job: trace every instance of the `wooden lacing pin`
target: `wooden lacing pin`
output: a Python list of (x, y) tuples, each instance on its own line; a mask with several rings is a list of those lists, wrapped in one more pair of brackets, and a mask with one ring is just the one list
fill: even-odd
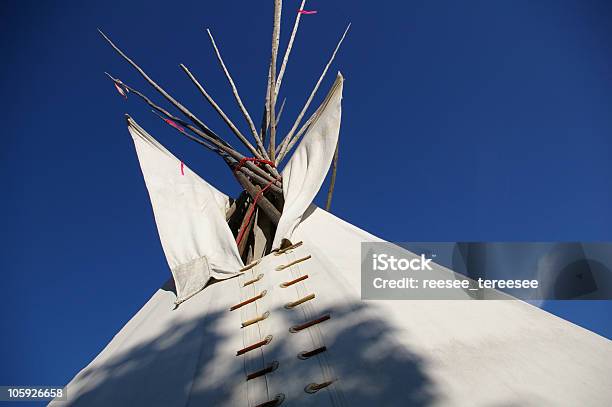
[(335, 380), (330, 380), (320, 383), (311, 383), (304, 388), (304, 392), (311, 394), (315, 393), (320, 390), (332, 384)]
[(289, 332), (294, 333), (295, 333), (308, 328), (315, 325), (330, 319), (330, 314), (326, 314), (318, 318), (305, 323), (293, 326), (289, 329)]
[(308, 256), (298, 259), (285, 265), (281, 265), (277, 267), (276, 268), (277, 271), (280, 271), (299, 263), (307, 260), (311, 258), (313, 256), (309, 255)]
[(306, 279), (310, 276), (307, 275), (304, 275), (300, 277), (293, 280), (281, 283), (280, 286), (282, 288), (286, 288), (297, 283)]
[(279, 393), (273, 399), (257, 405), (253, 407), (275, 407), (281, 405), (285, 399), (285, 395), (281, 393)]
[(246, 300), (240, 303), (235, 305), (230, 308), (230, 311), (233, 311), (243, 306), (251, 303), (257, 300), (262, 298), (267, 294), (267, 290), (263, 290), (260, 294), (256, 296)]
[(250, 263), (241, 269), (240, 270), (239, 272), (244, 272), (249, 270), (254, 267), (260, 263), (261, 259), (259, 259)]
[(236, 352), (236, 356), (239, 356), (244, 354), (248, 352), (259, 348), (270, 343), (273, 339), (272, 335), (268, 335), (263, 340), (251, 345), (239, 350)]
[(264, 368), (254, 372), (247, 375), (247, 381), (250, 380), (257, 378), (272, 372), (276, 370), (279, 366), (279, 362), (277, 361), (272, 361), (268, 366)]
[(293, 302), (288, 303), (283, 307), (286, 309), (292, 309), (299, 305), (315, 298), (315, 294), (313, 293), (298, 300)]
[(326, 351), (327, 350), (326, 346), (323, 346), (316, 349), (309, 351), (300, 352), (297, 357), (302, 360), (305, 360), (316, 355)]
[(265, 319), (271, 314), (269, 313), (271, 312), (267, 311), (265, 313), (260, 316), (257, 317), (246, 321), (241, 323), (242, 328), (244, 328), (251, 325), (264, 320)]
[(243, 287), (245, 287), (254, 283), (262, 279), (264, 275), (263, 274), (259, 274), (258, 276), (253, 279), (245, 282), (244, 284), (243, 282)]
[(280, 249), (274, 253), (275, 256), (279, 256), (289, 251), (301, 246), (304, 243), (301, 241), (298, 242), (282, 249)]

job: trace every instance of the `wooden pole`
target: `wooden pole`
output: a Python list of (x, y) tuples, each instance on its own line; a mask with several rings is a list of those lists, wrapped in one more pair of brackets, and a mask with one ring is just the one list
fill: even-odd
[(234, 96), (238, 105), (246, 120), (261, 151), (261, 155), (258, 151), (253, 153), (259, 158), (263, 158), (270, 159), (267, 154), (257, 131), (249, 113), (248, 112), (241, 99), (236, 86), (224, 62), (219, 50), (211, 33), (210, 29), (206, 29), (207, 32), (210, 39), (218, 60), (231, 87)]
[(275, 161), (277, 165), (279, 164), (281, 159), (285, 155), (292, 138), (315, 95), (320, 85), (333, 61), (349, 29), (351, 24), (348, 25), (339, 41), (336, 46), (333, 52), (309, 97), (291, 129), (285, 137), (285, 140), (283, 140), (283, 147), (280, 151), (279, 156)]
[(100, 30), (98, 29), (99, 32), (117, 53), (137, 70), (145, 80), (183, 114), (199, 127), (200, 129), (211, 137), (221, 140), (214, 132), (207, 127), (204, 123), (185, 107), (168, 93), (160, 86), (148, 76), (146, 72), (139, 66), (111, 41), (109, 37)]
[(330, 184), (327, 196), (326, 205), (325, 210), (329, 212), (330, 211), (333, 194), (335, 186), (337, 167), (338, 162), (339, 140), (338, 142), (335, 151), (333, 159), (332, 169), (332, 173), (330, 181)]
[(262, 141), (265, 146), (266, 137), (269, 126), (270, 121), (269, 110), (269, 101), (271, 81), (270, 75), (271, 76), (270, 68), (269, 68), (267, 81), (266, 94), (264, 104), (264, 109), (262, 117), (261, 132), (260, 131)]
[[(296, 16), (293, 28), (287, 48), (285, 52), (281, 66), (275, 86), (275, 99), (277, 99), (281, 86), (282, 81), (293, 45), (298, 29), (302, 14), (298, 12)], [(299, 10), (303, 10), (306, 4), (306, 0), (302, 0)]]
[(280, 30), (282, 6), (282, 0), (275, 0), (274, 13), (274, 18), (272, 40), (272, 50), (270, 66), (270, 79), (268, 92), (269, 94), (269, 107), (270, 127), (269, 156), (274, 162), (276, 153), (276, 120), (275, 116), (276, 92), (276, 71), (277, 57), (280, 38)]
[[(145, 101), (146, 103), (157, 111), (168, 117), (172, 120), (184, 126), (228, 155), (237, 162), (245, 158), (244, 156), (232, 148), (228, 147), (227, 143), (223, 144), (217, 139), (212, 138), (197, 128), (182, 120), (174, 116), (169, 112), (153, 102), (145, 95), (139, 91), (119, 80), (114, 78), (109, 74), (107, 74), (111, 79), (125, 87)], [(274, 180), (274, 182), (270, 189), (277, 193), (282, 193), (281, 184), (277, 181), (269, 174), (252, 162), (247, 161), (242, 168), (248, 168), (250, 176), (257, 180), (260, 184), (265, 185)]]
[[(257, 200), (257, 204), (276, 226), (278, 224), (280, 217), (280, 213), (276, 207), (263, 195)], [(252, 184), (242, 173), (238, 172), (235, 174), (238, 181), (252, 198), (254, 200), (257, 195), (261, 190), (261, 188)]]
[[(249, 235), (253, 227), (254, 222), (256, 217), (254, 212), (253, 215), (248, 219), (244, 217), (240, 227), (238, 230), (238, 234), (239, 232), (244, 229), (242, 240), (240, 241), (238, 246), (238, 250), (241, 256), (244, 256), (244, 251), (247, 245)], [(251, 202), (248, 207), (246, 213), (253, 211), (255, 211), (255, 203)]]
[[(344, 79), (339, 72), (335, 81), (323, 102), (321, 104), (313, 114), (306, 122), (299, 131), (295, 134), (291, 140), (284, 145), (284, 151), (277, 158), (277, 163), (281, 163), (285, 156), (290, 152), (293, 147), (299, 140), (303, 132), (305, 132), (312, 123), (317, 120), (317, 119), (329, 101), (338, 86), (342, 83)], [(287, 141), (287, 137), (286, 139), (282, 141)]]
[(283, 112), (285, 106), (286, 100), (286, 98), (284, 98), (278, 113), (278, 117), (277, 115), (276, 120), (276, 121), (278, 125), (278, 121), (279, 122)]
[(255, 148), (245, 137), (239, 130), (231, 120), (219, 106), (214, 100), (206, 91), (200, 83), (190, 71), (183, 63), (179, 65), (202, 94), (208, 102), (215, 110), (223, 120), (226, 124), (244, 145), (258, 158), (263, 158), (262, 156)]

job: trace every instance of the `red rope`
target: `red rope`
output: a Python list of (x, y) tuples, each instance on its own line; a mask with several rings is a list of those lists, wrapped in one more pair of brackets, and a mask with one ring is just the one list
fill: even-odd
[(260, 159), (252, 157), (243, 157), (234, 167), (233, 172), (235, 173), (249, 161), (254, 162), (256, 165), (267, 164), (273, 167), (275, 166), (274, 162), (268, 160)]
[[(256, 205), (259, 199), (268, 188), (276, 181), (280, 179), (280, 176), (270, 182), (262, 189), (257, 193), (252, 203), (246, 216), (246, 220), (240, 230), (236, 239), (236, 244), (239, 245), (244, 236), (247, 226), (251, 223), (251, 218), (256, 207)], [(261, 161), (267, 161), (265, 160), (258, 160)]]

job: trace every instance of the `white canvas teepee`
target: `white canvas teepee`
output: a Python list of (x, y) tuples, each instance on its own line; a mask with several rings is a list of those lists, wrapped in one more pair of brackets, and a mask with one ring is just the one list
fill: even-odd
[[(293, 405), (369, 406), (374, 405), (569, 405), (606, 406), (612, 399), (612, 344), (608, 340), (520, 301), (360, 301), (360, 242), (381, 240), (310, 204), (300, 215), (290, 236), (296, 247), (269, 254), (242, 273), (234, 250), (216, 251), (211, 263), (234, 264), (235, 277), (214, 282), (174, 310), (177, 297), (171, 281), (161, 288), (115, 337), (93, 362), (77, 375), (68, 386), (68, 406), (232, 406)], [(168, 236), (162, 233), (166, 219), (158, 215), (153, 190), (164, 191), (173, 184), (181, 162), (173, 158), (168, 166), (166, 152), (149, 165), (143, 162), (153, 157), (143, 154), (142, 139), (162, 152), (163, 147), (135, 126), (130, 125), (154, 207), (165, 251), (169, 242), (191, 234), (190, 227)], [(214, 230), (209, 219), (194, 237), (197, 246), (201, 238), (215, 247), (236, 244), (224, 233), (212, 236), (206, 234)], [(219, 193), (207, 194), (201, 216), (221, 217), (218, 204), (226, 199)], [(313, 191), (302, 188), (295, 201), (312, 199)], [(176, 194), (165, 192), (166, 208), (173, 208)], [(301, 186), (303, 176), (284, 178)], [(339, 115), (320, 116), (337, 122)], [(452, 273), (436, 265), (438, 273)], [(318, 148), (303, 154), (318, 154)], [(157, 182), (149, 181), (157, 173)]]
[[(311, 207), (293, 235), (304, 244), (279, 256), (272, 254), (238, 277), (217, 282), (172, 311), (175, 295), (167, 286), (159, 290), (88, 367), (78, 374), (68, 387), (69, 405), (81, 406), (256, 406), (282, 394), (287, 405), (342, 405), (346, 406), (397, 405), (528, 405), (607, 406), (611, 400), (612, 344), (606, 339), (520, 301), (359, 301), (360, 242), (378, 239), (320, 209)], [(289, 329), (327, 315), (331, 318), (293, 334)], [(237, 357), (236, 352), (270, 337), (271, 342)], [(311, 383), (324, 384), (334, 382), (313, 394), (304, 390)], [(315, 294), (313, 299), (288, 310), (285, 305)], [(266, 292), (264, 296), (231, 312), (229, 308)], [(276, 370), (250, 380), (246, 377), (269, 367)], [(301, 353), (325, 349), (311, 358), (298, 357)], [(280, 271), (276, 267), (311, 257)], [(242, 328), (242, 324), (257, 318), (266, 318)]]
[[(162, 245), (172, 276), (110, 342), (102, 352), (67, 385), (68, 401), (55, 401), (52, 405), (89, 406), (223, 406), (268, 407), (282, 405), (305, 406), (394, 406), (419, 405), (470, 406), (609, 406), (612, 401), (612, 342), (519, 300), (479, 300), (431, 301), (361, 301), (361, 243), (382, 241), (312, 204), (337, 153), (344, 77), (339, 74), (326, 99), (310, 118), (302, 120), (346, 33), (346, 30), (294, 124), (280, 143), (276, 143), (277, 117), (276, 100), (300, 20), (299, 12), (278, 74), (276, 65), (280, 31), (281, 0), (275, 0), (272, 51), (262, 128), (256, 130), (209, 30), (212, 45), (255, 141), (253, 146), (183, 64), (181, 68), (253, 157), (245, 157), (161, 87), (103, 33), (109, 43), (144, 79), (185, 117), (178, 118), (139, 91), (112, 77), (115, 87), (144, 101), (179, 133), (218, 154), (232, 170), (245, 192), (233, 202), (194, 173), (130, 118), (128, 122), (151, 202)], [(434, 274), (452, 277), (453, 271), (434, 264)], [(280, 173), (276, 167), (289, 159)]]

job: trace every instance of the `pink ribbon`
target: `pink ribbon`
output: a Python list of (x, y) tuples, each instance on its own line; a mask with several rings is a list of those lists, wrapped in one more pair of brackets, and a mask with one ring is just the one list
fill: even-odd
[(184, 164), (181, 160), (181, 168), (180, 166), (181, 170), (181, 175), (184, 175), (182, 176), (186, 175), (184, 173)]
[(115, 82), (114, 81), (114, 85), (119, 94), (125, 98), (126, 99), (127, 99), (127, 95), (124, 89), (121, 87)]
[(165, 122), (178, 130), (182, 132), (186, 131), (184, 129), (184, 128), (179, 125), (173, 121), (169, 119), (164, 119)]
[(317, 11), (315, 10), (307, 10), (299, 9), (298, 12), (299, 14), (308, 15), (317, 14)]

